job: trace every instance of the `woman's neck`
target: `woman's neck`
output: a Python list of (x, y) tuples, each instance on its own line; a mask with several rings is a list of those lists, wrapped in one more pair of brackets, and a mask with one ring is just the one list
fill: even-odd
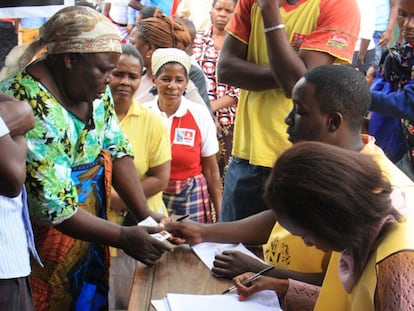
[(86, 123), (90, 119), (92, 112), (92, 104), (85, 102), (77, 102), (67, 94), (66, 88), (64, 86), (65, 81), (60, 78), (66, 74), (60, 70), (57, 64), (51, 63), (50, 59), (46, 58), (38, 61), (29, 66), (28, 72), (41, 82), (55, 98), (61, 106), (81, 120)]
[(117, 100), (115, 103), (114, 108), (115, 106), (115, 111), (119, 121), (123, 120), (123, 119), (127, 114), (130, 107), (132, 103), (132, 99), (128, 100)]
[(212, 32), (212, 36), (214, 43), (214, 45), (217, 50), (221, 50), (224, 40), (226, 34), (225, 30), (220, 30), (213, 26)]
[(175, 113), (178, 109), (180, 105), (181, 101), (181, 99), (180, 98), (179, 102), (175, 102), (171, 103), (172, 102), (163, 101), (159, 96), (158, 101), (158, 106), (160, 110), (161, 111), (165, 113), (169, 117)]

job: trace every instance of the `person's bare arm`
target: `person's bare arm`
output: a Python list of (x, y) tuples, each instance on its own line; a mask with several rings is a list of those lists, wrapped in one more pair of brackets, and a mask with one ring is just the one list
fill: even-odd
[(18, 101), (14, 98), (1, 93), (0, 94), (0, 114), (9, 129), (11, 137), (22, 135), (34, 127), (34, 120), (33, 113), (32, 109), (28, 103), (22, 101)]
[(237, 99), (238, 98), (227, 95), (221, 96), (223, 97), (216, 99), (218, 100), (211, 101), (211, 105), (213, 112), (214, 112), (222, 108), (225, 108), (230, 107), (236, 104), (237, 104)]
[[(162, 164), (149, 169), (145, 178), (141, 180), (141, 185), (144, 192), (146, 199), (164, 190), (168, 184), (170, 172), (170, 167), (171, 161), (167, 161)], [(128, 209), (127, 205), (124, 203), (115, 190), (112, 190), (111, 197), (111, 208), (118, 211), (124, 210)]]
[(379, 43), (380, 46), (383, 47), (387, 46), (390, 42), (392, 40), (394, 28), (396, 22), (398, 11), (398, 4), (397, 0), (390, 0), (390, 12), (387, 26), (386, 30), (382, 33)]
[(239, 243), (242, 243), (250, 245), (260, 245), (266, 243), (276, 221), (276, 216), (270, 209), (237, 221), (225, 222), (220, 222), (212, 224), (202, 224), (191, 221), (177, 222), (167, 223), (165, 226), (167, 231), (178, 237), (183, 238), (188, 244), (195, 244), (203, 242)]
[(363, 64), (365, 64), (365, 59), (368, 48), (370, 41), (370, 39), (361, 39), (360, 48), (358, 52), (358, 57), (359, 61)]
[(148, 233), (153, 233), (158, 230), (155, 228), (146, 228), (139, 226), (123, 227), (100, 218), (80, 208), (73, 216), (56, 226), (58, 230), (74, 238), (97, 243), (100, 243), (122, 249), (129, 255), (147, 265), (153, 265), (158, 258), (162, 255), (164, 251), (173, 251), (172, 246), (167, 243), (164, 243), (150, 236)]
[(113, 161), (113, 176), (112, 183), (114, 188), (128, 208), (128, 209), (137, 220), (141, 220), (151, 215), (155, 220), (160, 221), (163, 217), (163, 215), (152, 212), (148, 207), (143, 189), (131, 157), (126, 156), (121, 158), (120, 158)]
[(248, 46), (228, 33), (225, 38), (218, 63), (217, 72), (218, 77), (221, 82), (248, 90), (252, 90), (257, 91), (275, 88), (278, 86), (274, 78), (270, 67), (253, 63), (246, 60)]
[(148, 169), (147, 175), (141, 182), (142, 187), (146, 197), (150, 197), (162, 191), (167, 187), (169, 180), (171, 164), (171, 161), (167, 161), (159, 165)]
[[(243, 273), (250, 272), (257, 273), (269, 265), (239, 251), (223, 251), (223, 253), (215, 256), (214, 265), (212, 269), (213, 273), (222, 277), (231, 278)], [(276, 267), (272, 270), (265, 274), (266, 275), (282, 279), (287, 279), (289, 278), (312, 284), (320, 286), (322, 284), (325, 273), (308, 273), (298, 272), (280, 267)], [(331, 254), (327, 254), (328, 262)]]
[[(274, 77), (284, 92), (286, 97), (291, 97), (291, 93), (293, 88), (296, 83), (303, 75), (307, 71), (318, 66), (326, 64), (331, 64), (335, 61), (335, 57), (323, 52), (301, 50), (297, 53), (291, 46), (284, 29), (278, 29), (265, 33), (269, 58), (270, 64)], [(262, 14), (265, 28), (271, 27), (277, 25), (284, 24), (278, 8), (284, 0), (259, 0), (258, 2), (262, 9)]]
[(23, 134), (34, 127), (34, 119), (32, 110), (29, 104), (11, 98), (0, 93), (0, 115), (10, 132), (0, 137), (0, 194), (9, 197), (15, 197), (21, 192), (26, 176), (26, 160), (27, 144)]
[(23, 136), (18, 136), (12, 137), (8, 134), (0, 138), (0, 194), (9, 197), (16, 197), (21, 192), (26, 176), (26, 168), (25, 164), (27, 148), (26, 141)]
[(137, 0), (130, 0), (128, 5), (133, 8), (139, 11), (140, 10), (145, 7), (139, 2), (141, 1)]
[(105, 3), (102, 14), (107, 17), (109, 18), (109, 14), (111, 7), (111, 3), (105, 2)]
[(204, 175), (207, 181), (207, 186), (209, 194), (210, 199), (215, 209), (217, 215), (220, 215), (222, 194), (221, 187), (220, 175), (217, 162), (216, 155), (214, 155), (207, 157), (202, 157), (201, 159), (203, 175)]

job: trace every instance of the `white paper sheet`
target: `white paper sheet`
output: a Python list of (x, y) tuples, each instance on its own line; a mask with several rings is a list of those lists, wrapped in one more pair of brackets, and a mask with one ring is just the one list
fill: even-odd
[(169, 309), (168, 299), (166, 297), (163, 299), (152, 300), (151, 303), (156, 310), (159, 311), (171, 311), (170, 307)]
[(258, 311), (275, 311), (282, 310), (280, 307), (277, 295), (274, 291), (267, 290), (256, 293), (244, 301), (238, 301), (238, 294), (214, 295), (197, 295), (175, 294), (169, 293), (164, 300), (153, 300), (152, 303), (157, 311), (225, 311), (233, 310), (242, 311), (249, 311), (253, 310)]
[(242, 244), (231, 244), (217, 243), (205, 242), (199, 244), (193, 245), (192, 248), (197, 255), (204, 264), (211, 270), (213, 266), (213, 262), (216, 255), (221, 254), (224, 250), (239, 251), (255, 258), (263, 262), (262, 260), (249, 250)]

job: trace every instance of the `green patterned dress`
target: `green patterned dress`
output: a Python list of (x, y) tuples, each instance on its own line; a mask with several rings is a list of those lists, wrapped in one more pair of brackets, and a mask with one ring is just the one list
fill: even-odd
[[(108, 255), (106, 246), (73, 239), (52, 227), (71, 217), (80, 207), (102, 218), (106, 217), (106, 192), (108, 188), (108, 174), (111, 170), (105, 171), (104, 163), (110, 163), (114, 159), (133, 154), (132, 148), (122, 132), (113, 107), (113, 101), (108, 87), (103, 99), (94, 100), (92, 116), (86, 124), (65, 109), (43, 84), (24, 70), (1, 82), (0, 91), (6, 94), (27, 102), (32, 106), (35, 118), (35, 128), (26, 134), (28, 145), (26, 186), (31, 217), (34, 222), (36, 245), (45, 266), (45, 269), (34, 263), (31, 278), (31, 282), (36, 310), (97, 310), (105, 306), (107, 297)], [(104, 161), (103, 155), (109, 155), (109, 161)]]

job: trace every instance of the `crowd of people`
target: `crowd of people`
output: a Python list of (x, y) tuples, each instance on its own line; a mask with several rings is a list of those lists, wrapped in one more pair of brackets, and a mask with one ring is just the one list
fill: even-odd
[[(174, 244), (210, 242), (242, 243), (263, 248), (262, 261), (237, 251), (225, 251), (215, 256), (213, 274), (233, 279), (241, 302), (260, 290), (275, 290), (283, 310), (414, 310), (414, 244), (413, 219), (414, 197), (414, 4), (408, 0), (209, 0), (203, 1), (108, 0), (102, 1), (78, 1), (47, 18), (0, 19), (0, 33), (4, 33), (0, 67), (0, 153), (5, 156), (0, 162), (0, 240), (4, 245), (0, 254), (0, 310), (83, 310), (87, 303), (90, 310), (126, 310), (136, 261), (152, 266), (164, 253), (174, 251)], [(247, 283), (246, 279), (270, 265), (276, 267), (257, 280)], [(159, 241), (150, 235), (164, 229), (172, 234), (168, 241)], [(159, 226), (141, 226), (136, 223), (152, 218)], [(17, 39), (15, 31), (25, 33), (24, 42)], [(183, 221), (174, 221), (181, 216), (189, 217)]]

